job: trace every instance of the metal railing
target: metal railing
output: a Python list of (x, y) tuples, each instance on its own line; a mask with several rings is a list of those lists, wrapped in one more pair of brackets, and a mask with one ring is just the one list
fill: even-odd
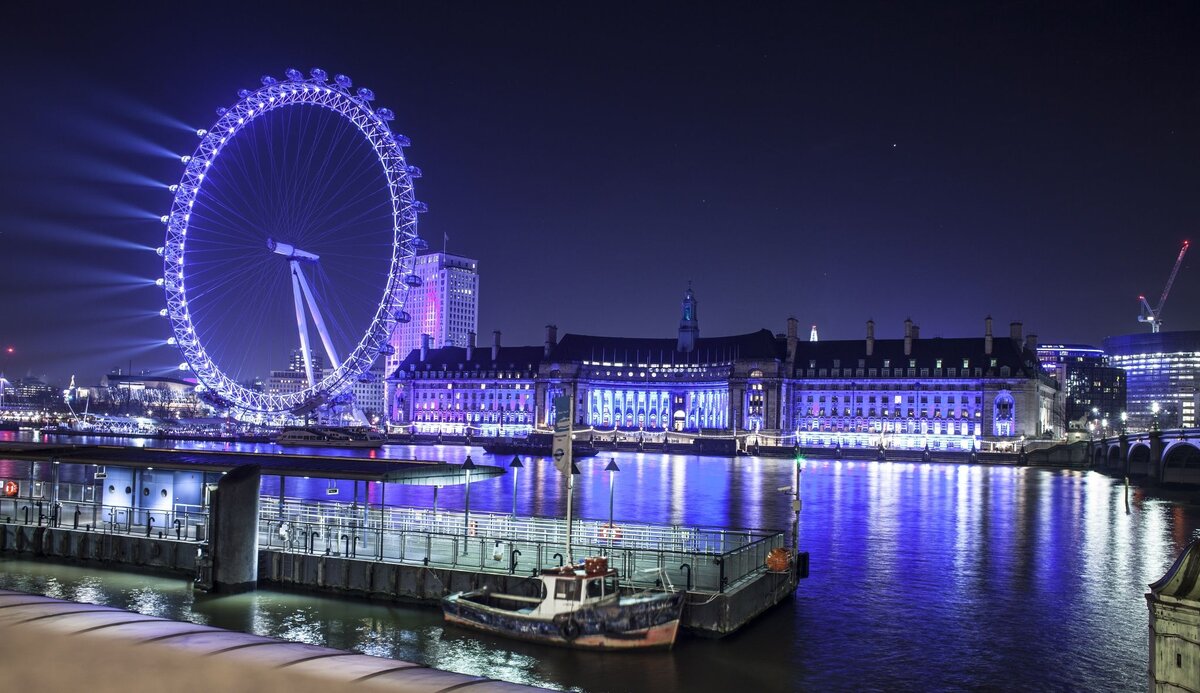
[[(260, 546), (296, 553), (320, 554), (366, 560), (413, 563), (508, 574), (531, 574), (564, 563), (566, 520), (489, 513), (470, 513), (403, 507), (381, 508), (341, 502), (262, 498), (260, 508)], [(665, 576), (668, 581), (693, 591), (721, 592), (764, 571), (767, 552), (784, 544), (784, 534), (778, 532), (626, 523), (613, 524), (592, 520), (575, 520), (572, 530), (574, 555), (606, 555), (626, 584), (637, 587), (653, 586)]]
[(23, 525), (58, 527), (108, 534), (122, 534), (152, 536), (187, 541), (206, 541), (209, 524), (207, 511), (191, 506), (179, 506), (171, 510), (100, 504), (89, 501), (60, 500), (57, 504), (48, 498), (0, 498), (0, 520)]

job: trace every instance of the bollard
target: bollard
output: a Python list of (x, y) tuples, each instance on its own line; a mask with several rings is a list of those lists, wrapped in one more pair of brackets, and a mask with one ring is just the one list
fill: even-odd
[(28, 505), (23, 507), (22, 509), (24, 513), (24, 524), (30, 524), (30, 508)]
[(79, 523), (79, 519), (82, 513), (81, 509), (77, 507), (74, 513), (74, 520), (73, 529), (78, 529)]

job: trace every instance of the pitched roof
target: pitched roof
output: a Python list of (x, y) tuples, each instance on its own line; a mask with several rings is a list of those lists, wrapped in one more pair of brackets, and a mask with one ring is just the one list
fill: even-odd
[(565, 334), (551, 352), (551, 358), (556, 361), (569, 362), (591, 361), (633, 363), (721, 363), (737, 360), (760, 360), (781, 359), (785, 356), (782, 344), (769, 330), (764, 329), (753, 333), (721, 337), (700, 338), (691, 352), (678, 351), (677, 338), (636, 338)]

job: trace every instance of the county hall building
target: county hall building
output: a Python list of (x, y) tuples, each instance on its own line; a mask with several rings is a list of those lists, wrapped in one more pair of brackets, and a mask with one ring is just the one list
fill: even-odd
[(543, 346), (504, 347), (497, 332), (490, 348), (466, 347), (431, 348), (428, 340), (407, 355), (388, 379), (389, 420), (393, 430), (462, 436), (521, 435), (550, 426), (552, 399), (566, 393), (575, 399), (575, 429), (652, 440), (684, 441), (698, 437), (741, 437), (744, 441), (769, 445), (876, 447), (970, 450), (1036, 438), (1058, 438), (1064, 434), (1065, 394), (1039, 365), (1036, 336), (1023, 337), (1021, 323), (1012, 323), (1008, 336), (995, 337), (989, 317), (980, 337), (921, 339), (918, 326), (905, 320), (903, 339), (876, 339), (874, 322), (868, 320), (863, 340), (800, 341), (795, 319), (789, 319), (784, 335), (767, 330), (725, 337), (700, 337), (696, 297), (688, 289), (676, 338), (652, 339), (565, 334), (559, 340), (555, 326), (548, 326)]

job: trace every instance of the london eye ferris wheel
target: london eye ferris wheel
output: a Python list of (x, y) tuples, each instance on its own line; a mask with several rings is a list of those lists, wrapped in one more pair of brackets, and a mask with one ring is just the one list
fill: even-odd
[[(163, 276), (155, 282), (165, 290), (166, 307), (159, 312), (169, 320), (184, 361), (179, 368), (192, 371), (210, 401), (241, 419), (272, 421), (300, 417), (348, 403), (348, 392), (355, 382), (374, 380), (373, 362), (391, 352), (390, 337), (396, 324), (410, 319), (404, 308), (408, 289), (421, 285), (413, 270), (413, 257), (427, 246), (417, 233), (417, 216), (427, 208), (415, 199), (412, 183), (421, 170), (407, 164), (403, 150), (409, 139), (389, 129), (395, 113), (373, 105), (374, 93), (366, 88), (354, 89), (350, 78), (313, 68), (307, 76), (290, 68), (283, 79), (264, 76), (258, 89), (238, 91), (238, 102), (217, 110), (218, 119), (210, 129), (196, 131), (202, 140), (192, 155), (180, 157), (185, 167), (168, 214), (164, 215)], [(261, 387), (262, 376), (290, 360), (293, 377), (288, 387)]]

